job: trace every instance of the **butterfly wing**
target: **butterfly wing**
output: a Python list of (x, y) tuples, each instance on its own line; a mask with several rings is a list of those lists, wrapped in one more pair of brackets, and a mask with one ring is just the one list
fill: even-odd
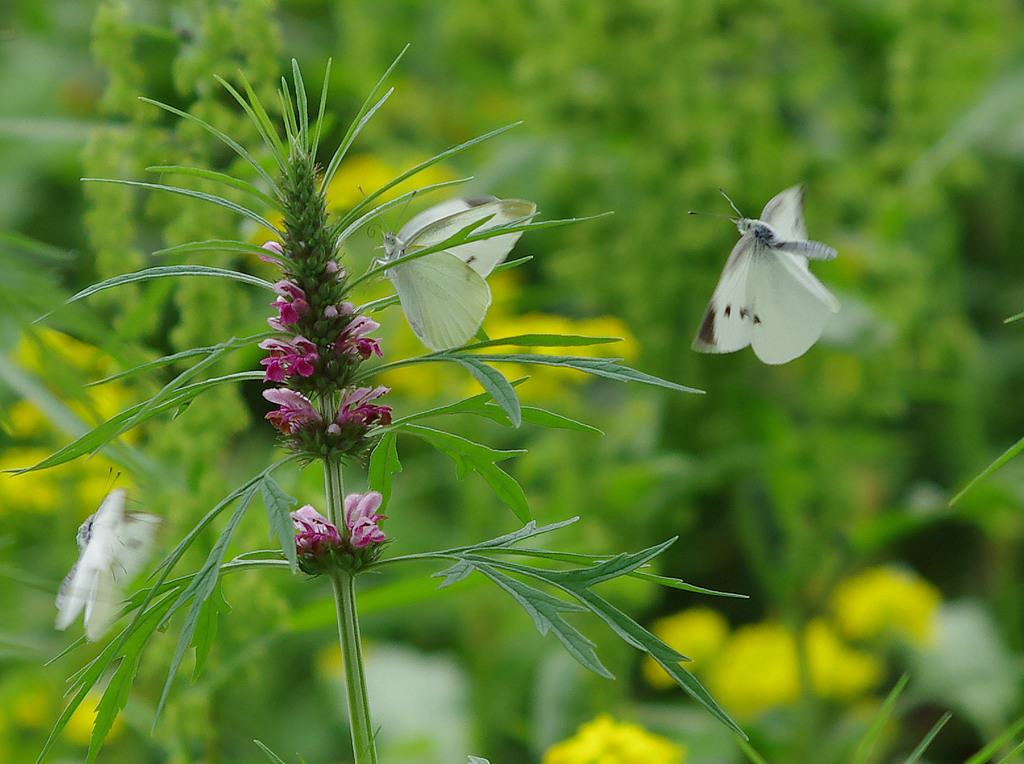
[(442, 251), (413, 260), (386, 271), (395, 288), (408, 323), (418, 338), (431, 350), (441, 350), (465, 344), (479, 329), (491, 301), (490, 289), (482, 276), (453, 254)]
[(81, 534), (83, 542), (80, 557), (60, 587), (57, 598), (58, 615), (55, 624), (56, 628), (63, 630), (84, 610), (85, 630), (87, 638), (92, 641), (99, 639), (115, 619), (121, 607), (121, 588), (139, 572), (148, 558), (160, 521), (159, 517), (143, 513), (126, 513), (124, 509), (126, 496), (124, 489), (116, 489), (106, 497), (98, 510), (88, 521), (88, 530)]
[(807, 235), (803, 209), (803, 195), (804, 187), (801, 183), (782, 191), (772, 198), (765, 206), (760, 216), (761, 220), (771, 225), (780, 240), (789, 241), (807, 241)]
[(755, 241), (753, 235), (747, 234), (738, 241), (731, 252), (691, 347), (696, 351), (708, 353), (722, 353), (733, 352), (747, 346), (751, 341), (752, 323), (748, 298), (748, 285)]
[(839, 310), (839, 302), (809, 271), (806, 258), (758, 244), (751, 259), (749, 274), (749, 295), (752, 313), (751, 345), (758, 358), (766, 364), (782, 364), (803, 355), (821, 335), (829, 315)]
[[(493, 200), (487, 196), (454, 200), (432, 207), (416, 216), (399, 231), (398, 238), (406, 244), (406, 253), (439, 244), (474, 223), (484, 221), (473, 233), (480, 232), (524, 218), (528, 219), (536, 214), (536, 204), (521, 200)], [(467, 264), (480, 276), (485, 277), (504, 260), (523, 232), (517, 231), (482, 240), (459, 245), (446, 250)], [(438, 215), (447, 212), (457, 205), (449, 206), (451, 202), (462, 203), (465, 208), (452, 214)]]

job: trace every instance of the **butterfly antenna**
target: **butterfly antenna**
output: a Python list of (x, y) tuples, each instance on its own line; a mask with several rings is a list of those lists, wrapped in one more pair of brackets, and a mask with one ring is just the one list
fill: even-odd
[(722, 196), (727, 200), (734, 211), (740, 218), (744, 217), (737, 208), (733, 202), (724, 191), (722, 187), (717, 187)]

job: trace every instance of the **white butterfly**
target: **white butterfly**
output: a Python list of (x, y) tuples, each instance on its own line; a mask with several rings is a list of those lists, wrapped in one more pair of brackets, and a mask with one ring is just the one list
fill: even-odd
[(140, 571), (148, 559), (160, 520), (156, 515), (125, 511), (126, 491), (119, 487), (109, 493), (96, 512), (80, 526), (77, 536), (80, 556), (60, 586), (56, 600), (58, 612), (54, 627), (63, 631), (84, 609), (85, 635), (91, 641), (98, 640), (116, 618), (121, 608), (121, 587)]
[[(464, 344), (477, 333), (491, 301), (491, 291), (485, 279), (506, 257), (522, 234), (518, 231), (460, 245), (396, 265), (385, 272), (395, 288), (408, 323), (418, 338), (431, 350), (443, 350)], [(536, 213), (536, 204), (520, 200), (499, 200), (493, 197), (469, 197), (449, 200), (429, 208), (413, 217), (395, 234), (389, 232), (384, 235), (385, 265), (403, 256), (440, 243), (474, 223), (484, 221), (474, 234), (521, 219), (528, 220)]]
[(836, 249), (818, 242), (808, 241), (803, 215), (803, 186), (797, 185), (780, 192), (767, 203), (758, 220), (744, 218), (729, 200), (739, 218), (733, 220), (742, 235), (730, 254), (692, 345), (694, 350), (711, 353), (732, 352), (751, 345), (757, 357), (766, 364), (782, 364), (803, 355), (820, 336), (829, 315), (839, 310), (838, 300), (809, 272), (808, 259), (831, 260), (837, 256)]

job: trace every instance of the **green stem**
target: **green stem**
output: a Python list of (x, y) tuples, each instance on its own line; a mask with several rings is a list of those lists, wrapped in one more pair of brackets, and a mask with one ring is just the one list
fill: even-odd
[(340, 640), (344, 664), (345, 678), (355, 764), (377, 764), (378, 760), (375, 748), (369, 712), (369, 704), (362, 659), (361, 642), (356, 606), (354, 576), (348, 572), (338, 571), (331, 576), (336, 601)]
[[(331, 576), (338, 621), (340, 645), (342, 654), (355, 764), (377, 764), (378, 760), (375, 748), (369, 710), (369, 703), (364, 671), (355, 590), (355, 575), (338, 569)], [(325, 462), (324, 467), (329, 519), (344, 537), (349, 534), (344, 515), (344, 490), (340, 463)]]

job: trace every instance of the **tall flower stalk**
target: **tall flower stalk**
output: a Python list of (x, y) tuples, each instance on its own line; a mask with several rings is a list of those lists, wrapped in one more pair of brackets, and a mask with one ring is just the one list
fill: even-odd
[[(480, 331), (467, 342), (409, 358), (390, 359), (374, 334), (380, 326), (375, 316), (402, 298), (407, 317), (426, 344), (439, 345), (450, 335), (464, 336), (491, 298), (484, 279), (505, 256), (482, 265), (460, 248), (500, 236), (509, 248), (523, 232), (576, 221), (536, 219), (532, 202), (459, 200), (456, 214), (405, 243), (392, 236), (384, 241), (387, 257), (357, 275), (345, 252), (346, 239), (386, 211), (406, 204), (413, 196), (463, 182), (453, 180), (394, 196), (394, 188), (427, 168), (508, 129), (501, 128), (438, 154), (369, 193), (353, 208), (337, 218), (328, 212), (326, 191), (349, 147), (393, 91), (382, 92), (389, 68), (356, 115), (336, 151), (322, 168), (317, 162), (326, 106), (326, 75), (317, 116), (311, 121), (301, 73), (293, 62), (293, 81), (281, 86), (283, 135), (244, 78), (241, 91), (220, 81), (251, 118), (277, 168), (276, 178), (246, 149), (213, 126), (172, 106), (150, 102), (203, 128), (241, 156), (252, 168), (254, 183), (195, 168), (159, 168), (166, 172), (222, 182), (252, 202), (248, 207), (221, 196), (160, 183), (109, 181), (193, 197), (233, 210), (271, 233), (263, 246), (240, 240), (203, 241), (164, 251), (185, 254), (227, 250), (252, 254), (280, 269), (273, 282), (232, 270), (195, 265), (161, 266), (115, 277), (80, 292), (72, 301), (118, 285), (168, 277), (217, 277), (264, 289), (269, 297), (268, 333), (193, 350), (186, 357), (201, 359), (162, 387), (154, 397), (119, 414), (28, 470), (49, 467), (98, 450), (122, 433), (219, 385), (260, 378), (267, 386), (262, 396), (274, 407), (265, 415), (290, 453), (240, 485), (207, 513), (158, 566), (151, 584), (135, 595), (126, 609), (133, 616), (105, 650), (73, 678), (71, 699), (42, 755), (88, 693), (116, 665), (100, 703), (88, 760), (92, 762), (123, 703), (142, 651), (150, 638), (180, 613), (181, 627), (156, 715), (163, 711), (185, 652), (193, 646), (200, 667), (212, 643), (219, 598), (214, 596), (221, 577), (242, 570), (285, 570), (329, 579), (335, 600), (355, 763), (378, 762), (362, 658), (355, 581), (361, 572), (426, 560), (441, 564), (442, 588), (477, 571), (521, 605), (542, 634), (551, 633), (582, 666), (611, 679), (589, 639), (562, 615), (587, 610), (628, 643), (647, 654), (700, 704), (736, 733), (739, 729), (679, 661), (688, 660), (593, 591), (594, 584), (625, 575), (703, 594), (718, 594), (643, 570), (675, 539), (637, 552), (609, 555), (564, 554), (517, 545), (563, 528), (578, 517), (540, 527), (532, 520), (523, 489), (499, 464), (519, 452), (497, 450), (444, 430), (446, 416), (479, 415), (511, 427), (528, 424), (595, 432), (594, 428), (550, 411), (521, 405), (515, 387), (493, 364), (557, 366), (609, 379), (692, 393), (701, 392), (624, 366), (614, 359), (572, 355), (572, 348), (613, 342), (615, 338), (525, 334), (490, 339)], [(417, 438), (454, 460), (459, 477), (476, 471), (522, 523), (515, 531), (471, 546), (387, 557), (389, 540), (382, 526), (399, 470), (399, 439)], [(485, 391), (441, 408), (395, 415), (377, 378), (382, 370), (423, 363), (450, 363), (468, 372)], [(472, 284), (473, 316), (446, 323), (443, 304), (406, 306), (408, 294), (437, 296), (415, 279), (462, 272)], [(260, 495), (279, 548), (225, 560), (227, 546), (256, 496)], [(273, 477), (279, 469), (318, 461), (324, 469), (324, 494), (300, 508)], [(255, 341), (266, 354), (259, 369), (211, 377), (213, 366), (233, 351)], [(223, 528), (197, 572), (169, 576), (189, 548), (224, 514)], [(360, 288), (375, 279), (394, 275), (401, 268), (399, 296), (360, 303)], [(371, 491), (345, 494), (344, 471), (363, 471)], [(415, 260), (437, 255), (430, 268), (407, 268)], [(139, 373), (181, 358), (179, 354), (131, 371)], [(439, 322), (438, 331), (423, 332), (427, 319)]]

